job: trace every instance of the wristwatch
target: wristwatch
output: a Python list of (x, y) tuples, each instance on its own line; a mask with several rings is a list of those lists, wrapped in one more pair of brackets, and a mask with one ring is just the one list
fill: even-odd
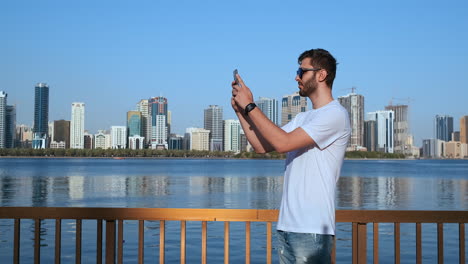
[(247, 114), (252, 111), (256, 106), (256, 104), (254, 103), (250, 103), (245, 107), (244, 111), (245, 115), (249, 115)]

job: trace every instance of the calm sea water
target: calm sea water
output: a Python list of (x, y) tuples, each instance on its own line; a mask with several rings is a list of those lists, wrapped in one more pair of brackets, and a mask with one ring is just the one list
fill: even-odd
[[(95, 207), (174, 208), (210, 208), (277, 209), (280, 203), (283, 179), (284, 160), (240, 160), (142, 159), (113, 160), (109, 159), (0, 159), (0, 206)], [(336, 193), (337, 209), (425, 210), (468, 210), (468, 160), (345, 160)], [(208, 263), (218, 263), (223, 261), (223, 223), (209, 223), (208, 228)], [(145, 263), (157, 263), (159, 250), (159, 222), (145, 221)], [(137, 235), (138, 222), (127, 220), (124, 224), (124, 263), (137, 263)], [(187, 226), (187, 263), (200, 263), (201, 222), (189, 222)], [(337, 224), (337, 263), (351, 263), (351, 224)], [(10, 263), (12, 259), (13, 220), (0, 220), (0, 263)], [(458, 225), (446, 224), (444, 228), (444, 256), (446, 263), (458, 263)], [(168, 222), (166, 229), (166, 263), (179, 263), (179, 222)], [(401, 224), (401, 247), (402, 263), (415, 263), (415, 249), (414, 224)], [(54, 220), (44, 220), (41, 227), (42, 238), (41, 259), (43, 263), (53, 263), (54, 249)], [(83, 263), (95, 263), (95, 240), (96, 232), (95, 221), (83, 221)], [(264, 263), (266, 226), (262, 223), (254, 223), (252, 227), (252, 263)], [(244, 223), (231, 223), (231, 263), (241, 263), (244, 258)], [(393, 224), (380, 224), (380, 263), (393, 263)], [(74, 221), (64, 220), (62, 226), (62, 263), (74, 262)], [(436, 263), (436, 226), (432, 224), (423, 224), (423, 249), (424, 263)], [(23, 219), (21, 234), (21, 251), (22, 263), (32, 263), (34, 222)], [(272, 259), (277, 263), (276, 250)], [(368, 238), (372, 244), (372, 236), (369, 232)], [(373, 255), (368, 251), (369, 261)]]

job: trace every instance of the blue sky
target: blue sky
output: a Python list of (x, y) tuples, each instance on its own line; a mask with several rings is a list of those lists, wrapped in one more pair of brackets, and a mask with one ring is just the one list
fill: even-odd
[[(436, 114), (453, 115), (456, 131), (461, 116), (467, 115), (468, 63), (468, 1), (462, 1), (255, 1), (181, 1), (1, 1), (0, 6), (0, 89), (8, 92), (8, 104), (17, 104), (17, 124), (33, 124), (34, 85), (40, 81), (50, 85), (50, 120), (71, 119), (71, 102), (86, 102), (86, 128), (93, 133), (100, 129), (108, 129), (112, 125), (125, 125), (126, 112), (134, 109), (138, 100), (161, 95), (167, 97), (172, 116), (174, 132), (183, 133), (188, 126), (203, 127), (203, 109), (212, 103), (224, 107), (224, 119), (235, 117), (230, 107), (230, 85), (233, 69), (237, 68), (256, 98), (261, 96), (279, 99), (284, 95), (298, 91), (294, 80), (298, 54), (312, 48), (325, 48), (335, 56), (339, 63), (333, 91), (335, 98), (349, 93), (352, 86), (357, 87), (357, 92), (364, 95), (366, 112), (382, 110), (392, 98), (410, 98), (411, 126), (417, 145), (421, 145), (421, 139), (433, 137), (433, 121)], [(394, 104), (406, 102), (394, 100)]]

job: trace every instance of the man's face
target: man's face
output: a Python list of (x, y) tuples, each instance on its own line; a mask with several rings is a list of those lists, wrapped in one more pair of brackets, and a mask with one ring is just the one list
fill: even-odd
[[(300, 96), (307, 97), (315, 92), (318, 86), (318, 82), (316, 80), (316, 71), (307, 71), (303, 73), (302, 78), (300, 78), (297, 74), (295, 79), (298, 83), (299, 92)], [(311, 63), (311, 59), (309, 58), (305, 58), (301, 63), (300, 68), (306, 69), (309, 68), (314, 68), (312, 64)]]

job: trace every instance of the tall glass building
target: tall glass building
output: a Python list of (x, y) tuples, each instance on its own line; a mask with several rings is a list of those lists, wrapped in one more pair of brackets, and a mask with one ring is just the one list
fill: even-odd
[(259, 100), (255, 102), (259, 109), (264, 113), (267, 118), (277, 125), (278, 125), (278, 101), (275, 99), (268, 98), (264, 97), (259, 97)]
[(210, 131), (209, 136), (209, 150), (214, 151), (223, 151), (223, 110), (221, 106), (215, 105), (209, 105), (209, 107), (204, 110), (204, 129), (208, 130)]
[(451, 140), (451, 136), (453, 132), (453, 117), (446, 115), (436, 115), (435, 120), (435, 138), (438, 139), (445, 141), (449, 141)]
[(168, 134), (170, 133), (168, 126), (168, 105), (167, 98), (160, 96), (158, 97), (153, 97), (148, 100), (148, 108), (151, 112), (151, 148), (155, 149), (158, 148), (168, 148), (167, 143)]
[(127, 123), (128, 135), (129, 137), (138, 136), (142, 136), (142, 113), (138, 111), (128, 111), (127, 114)]
[(35, 96), (34, 115), (33, 138), (32, 147), (35, 149), (41, 149), (46, 148), (47, 144), (48, 130), (49, 104), (49, 86), (44, 83), (38, 83), (35, 87)]

